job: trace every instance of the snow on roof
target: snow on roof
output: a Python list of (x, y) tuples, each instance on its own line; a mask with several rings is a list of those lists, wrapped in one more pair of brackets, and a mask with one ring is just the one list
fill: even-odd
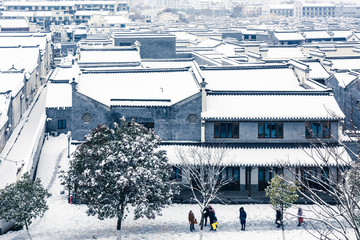
[(56, 2), (46, 1), (34, 1), (30, 2), (20, 1), (6, 1), (5, 3), (4, 1), (4, 6), (65, 6), (84, 5), (101, 5), (105, 4), (108, 5), (112, 4), (116, 4), (116, 1), (60, 1)]
[(88, 73), (82, 74), (79, 78), (78, 91), (83, 94), (100, 102), (108, 106), (112, 104), (110, 100), (112, 99), (121, 100), (133, 100), (137, 101), (141, 100), (148, 101), (158, 101), (162, 102), (161, 106), (168, 105), (167, 101), (170, 100), (171, 104), (176, 103), (199, 92), (198, 84), (190, 71), (140, 72), (122, 73), (100, 73), (92, 74)]
[(251, 35), (261, 34), (265, 34), (266, 32), (262, 30), (254, 30), (242, 29), (240, 30), (242, 34)]
[(325, 31), (308, 31), (303, 33), (306, 39), (331, 39), (332, 37)]
[(9, 11), (3, 11), (2, 14), (2, 16), (7, 17), (33, 17), (35, 13), (36, 12), (19, 11), (21, 12)]
[(329, 77), (330, 76), (329, 74), (321, 64), (322, 63), (316, 62), (307, 62), (304, 64), (308, 65), (311, 70), (309, 73), (309, 77), (312, 79), (325, 79)]
[(215, 51), (218, 52), (219, 52), (226, 55), (227, 56), (232, 56), (236, 55), (235, 53), (235, 49), (241, 48), (240, 47), (240, 46), (232, 44), (226, 43), (224, 44), (220, 44), (222, 45), (217, 46)]
[(95, 50), (93, 51), (80, 51), (80, 57), (79, 64), (94, 63), (115, 63), (140, 62), (141, 60), (139, 52), (135, 50), (103, 50), (105, 51), (99, 50)]
[(74, 35), (87, 35), (88, 31), (85, 29), (76, 29), (74, 33)]
[(348, 30), (344, 30), (346, 31), (332, 31), (333, 35), (332, 37), (335, 38), (345, 38), (345, 39), (352, 35), (352, 31)]
[(177, 40), (184, 40), (195, 41), (197, 40), (197, 36), (196, 35), (187, 33), (187, 32), (180, 31), (178, 32), (172, 32), (170, 33), (175, 35)]
[(337, 69), (342, 70), (340, 69), (347, 70), (359, 70), (360, 68), (360, 59), (328, 59), (333, 63), (332, 68), (333, 69)]
[(305, 3), (304, 2), (303, 7), (335, 7), (335, 5), (331, 3)]
[(47, 37), (46, 35), (38, 36), (34, 35), (26, 36), (4, 36), (0, 34), (0, 46), (35, 46), (39, 46), (41, 50), (45, 50), (46, 48), (47, 41)]
[[(71, 82), (74, 77), (76, 81), (77, 81), (80, 71), (78, 65), (70, 65), (72, 67), (57, 67), (51, 75), (49, 79), (51, 82), (62, 81), (62, 82), (66, 81)], [(69, 63), (71, 64), (71, 62)]]
[(119, 24), (128, 23), (130, 22), (128, 16), (118, 15), (114, 16), (104, 16), (104, 20), (106, 20), (108, 24)]
[(79, 11), (75, 11), (77, 12), (73, 15), (78, 16), (85, 16), (100, 15), (104, 15), (104, 16), (109, 14), (111, 12), (107, 11), (91, 11), (81, 10)]
[(0, 92), (2, 93), (6, 92), (10, 90), (12, 95), (12, 96), (16, 96), (21, 89), (23, 88), (24, 84), (24, 73), (19, 72), (13, 73), (9, 72), (11, 73), (0, 73)]
[(294, 5), (292, 4), (271, 4), (269, 5), (270, 9), (283, 10), (281, 9), (294, 10)]
[(279, 41), (304, 41), (305, 39), (300, 33), (294, 32), (288, 33), (290, 32), (276, 32), (275, 34), (274, 32), (274, 37)]
[(290, 47), (279, 48), (281, 47), (277, 47), (273, 48), (268, 48), (267, 55), (266, 59), (267, 58), (272, 59), (282, 59), (299, 58), (303, 58), (305, 57), (300, 48), (294, 47), (288, 48)]
[(295, 90), (293, 91), (305, 90), (299, 84), (298, 80), (293, 70), (288, 68), (273, 68), (269, 69), (261, 69), (239, 70), (203, 70), (202, 74), (208, 84), (206, 89), (215, 90), (221, 90), (244, 91), (258, 91)]
[(149, 61), (143, 60), (142, 59), (141, 64), (144, 68), (182, 68), (189, 67), (193, 65), (193, 62), (191, 61), (170, 61), (172, 60), (166, 61)]
[[(206, 100), (207, 102), (207, 108), (201, 115), (203, 119), (230, 119), (253, 120), (300, 120), (309, 119), (319, 120), (342, 119), (345, 117), (333, 96), (315, 95), (209, 95)], [(277, 110), (273, 110), (275, 106)]]
[(70, 84), (66, 83), (50, 83), (52, 84), (48, 84), (47, 89), (48, 87), (46, 98), (46, 103), (45, 107), (48, 108), (59, 108), (72, 107), (72, 89)]
[(222, 42), (223, 41), (219, 40), (208, 38), (210, 39), (207, 39), (203, 41), (196, 46), (200, 47), (215, 47), (221, 44)]
[(0, 56), (7, 56), (5, 57), (1, 57), (0, 60), (0, 69), (1, 71), (5, 71), (10, 69), (13, 67), (19, 70), (25, 69), (25, 72), (30, 72), (31, 74), (38, 65), (39, 54), (39, 48), (37, 47), (28, 47), (22, 48), (18, 47), (14, 48), (10, 47), (5, 47), (7, 48), (0, 48)]
[[(289, 166), (317, 166), (317, 164), (324, 166), (336, 166), (337, 162), (341, 165), (348, 165), (351, 161), (350, 157), (344, 148), (345, 147), (321, 148), (290, 148), (286, 147), (246, 148), (215, 147), (211, 149), (212, 153), (215, 154), (223, 153), (225, 156), (220, 165), (227, 166), (258, 166), (267, 167), (284, 165)], [(205, 147), (170, 145), (164, 145), (159, 148), (166, 151), (169, 162), (172, 165), (181, 165), (181, 160), (179, 160), (179, 154), (184, 155), (188, 155), (187, 159), (192, 159), (190, 155), (190, 150), (194, 148), (197, 152), (202, 150), (209, 151), (209, 149)]]
[(0, 19), (0, 28), (29, 28), (29, 24), (27, 20), (25, 19)]
[(334, 73), (334, 77), (337, 79), (339, 87), (345, 88), (355, 80), (358, 78), (357, 76), (350, 74), (346, 72), (347, 73)]

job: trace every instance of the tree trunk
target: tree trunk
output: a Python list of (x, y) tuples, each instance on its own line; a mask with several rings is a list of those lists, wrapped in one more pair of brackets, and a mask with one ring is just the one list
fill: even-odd
[(205, 212), (201, 211), (201, 215), (200, 228), (201, 232), (203, 230), (204, 222), (204, 213)]
[(125, 206), (123, 203), (120, 207), (120, 212), (118, 216), (117, 223), (117, 240), (121, 240), (121, 229), (122, 219), (124, 214)]
[(283, 221), (283, 206), (281, 209), (281, 219), (282, 233), (283, 240), (285, 240), (284, 224)]
[(29, 231), (27, 221), (26, 220), (24, 221), (25, 223), (26, 230), (30, 240), (32, 240), (32, 238)]

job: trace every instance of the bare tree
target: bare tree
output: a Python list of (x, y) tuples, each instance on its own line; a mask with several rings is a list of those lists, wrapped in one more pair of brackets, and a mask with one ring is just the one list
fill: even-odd
[(318, 140), (312, 144), (311, 151), (309, 149), (303, 150), (313, 159), (313, 163), (312, 167), (304, 168), (289, 168), (293, 173), (291, 178), (287, 178), (287, 181), (297, 187), (299, 195), (304, 201), (313, 204), (309, 206), (310, 213), (306, 218), (309, 226), (308, 230), (312, 229), (316, 232), (308, 231), (315, 237), (319, 239), (353, 239), (355, 233), (356, 239), (360, 239), (359, 223), (360, 211), (359, 199), (360, 193), (360, 165), (356, 160), (353, 163), (346, 151), (346, 147), (327, 143)]
[(211, 201), (219, 199), (219, 192), (223, 186), (230, 183), (232, 179), (223, 177), (222, 173), (226, 167), (224, 163), (227, 159), (229, 150), (223, 147), (190, 147), (186, 149), (179, 147), (176, 152), (177, 157), (180, 161), (181, 165), (179, 166), (182, 171), (182, 175), (184, 180), (183, 185), (191, 191), (192, 195), (191, 199), (195, 201), (200, 206), (201, 212), (201, 230), (203, 230), (204, 214), (204, 209), (207, 208)]

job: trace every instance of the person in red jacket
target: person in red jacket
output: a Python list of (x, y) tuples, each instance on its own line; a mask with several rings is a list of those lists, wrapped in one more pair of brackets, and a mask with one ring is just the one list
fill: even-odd
[(195, 217), (193, 212), (192, 211), (191, 209), (188, 215), (188, 218), (190, 226), (190, 230), (191, 232), (196, 230), (195, 229), (194, 224), (198, 223), (197, 222), (196, 218)]

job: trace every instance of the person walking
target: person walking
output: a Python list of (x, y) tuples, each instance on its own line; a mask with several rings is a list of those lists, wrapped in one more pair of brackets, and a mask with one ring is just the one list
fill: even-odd
[(193, 212), (192, 211), (191, 209), (188, 215), (188, 218), (190, 226), (190, 231), (192, 231), (190, 232), (195, 231), (195, 230), (194, 224), (196, 224), (196, 219)]
[(280, 210), (276, 210), (276, 222), (278, 229), (281, 225), (282, 221), (282, 215)]
[(239, 210), (240, 214), (239, 215), (241, 227), (242, 232), (243, 231), (245, 231), (245, 228), (247, 215), (243, 207), (242, 206)]
[(209, 215), (209, 207), (206, 207), (203, 212), (204, 214), (204, 218), (205, 222), (204, 226), (208, 225), (207, 224), (207, 222)]
[(303, 217), (303, 212), (301, 207), (299, 207), (298, 210), (298, 215), (297, 213), (298, 217), (298, 226), (301, 226), (302, 221), (303, 223), (303, 219), (302, 215)]

